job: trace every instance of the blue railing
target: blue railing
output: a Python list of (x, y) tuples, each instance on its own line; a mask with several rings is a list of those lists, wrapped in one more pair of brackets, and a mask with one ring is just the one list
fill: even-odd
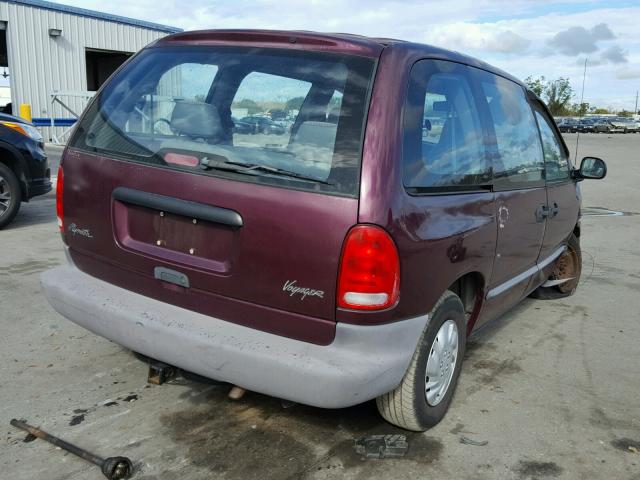
[[(76, 118), (54, 118), (53, 121), (54, 126), (59, 127), (69, 127), (74, 125), (77, 120)], [(35, 126), (40, 127), (52, 127), (52, 118), (32, 118), (32, 122)]]

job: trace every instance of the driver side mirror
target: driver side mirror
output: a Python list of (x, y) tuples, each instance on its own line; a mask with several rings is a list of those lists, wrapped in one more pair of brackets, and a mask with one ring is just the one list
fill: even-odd
[(580, 169), (575, 171), (575, 176), (578, 180), (587, 179), (602, 179), (606, 176), (607, 170), (606, 164), (602, 159), (595, 157), (584, 157), (581, 162)]

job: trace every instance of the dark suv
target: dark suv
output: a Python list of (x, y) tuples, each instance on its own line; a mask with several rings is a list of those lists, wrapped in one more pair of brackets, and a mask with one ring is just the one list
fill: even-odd
[[(423, 430), (439, 422), (451, 402), (469, 333), (531, 294), (549, 299), (572, 294), (580, 279), (580, 179), (605, 177), (603, 160), (587, 157), (578, 171), (571, 167), (568, 151), (546, 107), (520, 81), (478, 60), (438, 48), (393, 40), (298, 32), (254, 31), (201, 31), (168, 36), (140, 52), (112, 77), (85, 111), (64, 154), (59, 174), (58, 215), (69, 264), (43, 273), (42, 284), (52, 307), (69, 319), (132, 350), (183, 369), (258, 392), (321, 407), (338, 408), (376, 399), (383, 418), (406, 429)], [(279, 136), (237, 135), (230, 113), (239, 105), (258, 110), (283, 109), (293, 121), (290, 132)], [(160, 117), (172, 127), (161, 135), (151, 127)], [(174, 99), (170, 105), (160, 104), (162, 97)]]
[[(272, 119), (264, 117), (246, 117), (240, 120), (239, 124), (248, 126), (248, 133), (259, 134), (257, 133), (268, 134), (272, 134), (281, 135), (285, 133), (285, 128), (281, 125), (275, 123)], [(243, 131), (235, 130), (238, 133), (246, 133)]]
[(8, 225), (17, 214), (21, 204), (35, 196), (45, 194), (51, 190), (50, 172), (48, 159), (44, 151), (44, 141), (38, 130), (30, 123), (20, 118), (0, 113), (0, 229)]
[(561, 120), (558, 124), (559, 131), (565, 133), (575, 133), (580, 131), (580, 124), (579, 120), (572, 118), (567, 118)]

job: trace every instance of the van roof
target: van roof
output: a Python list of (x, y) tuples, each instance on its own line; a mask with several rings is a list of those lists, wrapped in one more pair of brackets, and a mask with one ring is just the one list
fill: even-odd
[(458, 52), (430, 45), (416, 43), (390, 38), (370, 37), (347, 33), (325, 33), (306, 31), (290, 30), (224, 29), (214, 29), (183, 32), (167, 36), (155, 42), (154, 46), (182, 45), (186, 44), (199, 45), (224, 45), (235, 44), (245, 46), (260, 44), (260, 46), (298, 49), (307, 48), (374, 57), (377, 58), (385, 48), (399, 48), (434, 58), (448, 60), (473, 66), (507, 78), (523, 86), (522, 82), (509, 74), (478, 59)]

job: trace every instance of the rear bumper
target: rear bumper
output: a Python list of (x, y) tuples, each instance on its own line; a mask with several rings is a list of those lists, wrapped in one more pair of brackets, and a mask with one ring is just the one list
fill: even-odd
[(207, 316), (134, 293), (87, 275), (73, 265), (66, 265), (42, 273), (41, 282), (46, 296), (55, 310), (73, 322), (97, 334), (137, 352), (207, 377), (232, 383), (253, 391), (310, 405), (326, 408), (342, 408), (367, 401), (395, 388), (404, 376), (421, 333), (428, 320), (426, 315), (384, 325), (364, 326), (337, 323), (335, 340), (330, 345), (320, 346), (260, 331)]

